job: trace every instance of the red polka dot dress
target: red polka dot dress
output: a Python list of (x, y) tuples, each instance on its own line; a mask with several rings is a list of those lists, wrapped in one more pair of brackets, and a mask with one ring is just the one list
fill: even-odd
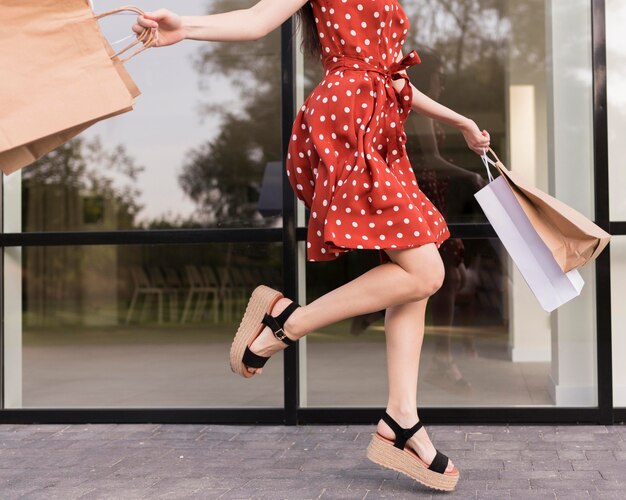
[[(324, 77), (305, 100), (295, 119), (288, 148), (286, 165), (288, 178), (298, 198), (304, 201), (309, 210), (307, 241), (307, 261), (331, 260), (353, 249), (379, 249), (382, 262), (390, 260), (383, 250), (415, 247), (433, 242), (439, 247), (450, 235), (446, 222), (441, 214), (419, 188), (405, 150), (406, 135), (403, 127), (411, 107), (412, 93), (407, 76), (397, 72), (420, 62), (417, 52), (413, 50), (397, 61), (409, 27), (408, 18), (397, 0), (310, 0), (321, 44)], [(397, 92), (391, 82), (400, 78), (406, 80), (402, 90)]]

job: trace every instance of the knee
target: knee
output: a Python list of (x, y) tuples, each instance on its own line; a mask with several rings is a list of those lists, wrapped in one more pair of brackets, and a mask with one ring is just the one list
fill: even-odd
[(433, 259), (425, 269), (421, 269), (418, 275), (414, 276), (411, 301), (422, 300), (433, 295), (442, 287), (445, 276), (445, 268), (441, 259)]
[(424, 278), (423, 292), (426, 297), (429, 297), (435, 294), (441, 287), (444, 281), (445, 277), (445, 268), (440, 259), (435, 263), (433, 263), (432, 267), (429, 268), (428, 272)]

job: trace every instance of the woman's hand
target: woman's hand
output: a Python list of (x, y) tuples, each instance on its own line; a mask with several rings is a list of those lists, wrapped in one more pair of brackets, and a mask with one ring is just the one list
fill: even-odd
[(468, 119), (467, 121), (460, 129), (470, 149), (479, 155), (483, 155), (490, 144), (490, 138), (489, 133), (485, 130), (480, 131), (480, 130), (474, 121)]
[(175, 13), (165, 9), (161, 9), (154, 12), (145, 12), (143, 16), (138, 16), (137, 22), (132, 29), (138, 36), (147, 28), (152, 29), (155, 39), (152, 47), (162, 47), (172, 45), (185, 39), (182, 20), (180, 16)]

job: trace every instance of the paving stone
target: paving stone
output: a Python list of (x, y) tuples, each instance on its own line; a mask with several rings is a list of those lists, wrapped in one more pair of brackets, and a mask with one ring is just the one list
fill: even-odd
[(578, 450), (616, 450), (620, 449), (620, 442), (616, 441), (570, 441), (566, 442), (561, 442), (561, 449)]
[(558, 455), (556, 450), (538, 450), (522, 449), (520, 453), (521, 453), (521, 459), (524, 460), (539, 461), (543, 461), (558, 460)]
[(487, 480), (462, 479), (459, 480), (456, 486), (456, 490), (470, 491), (487, 490)]
[(460, 470), (469, 469), (504, 469), (504, 461), (496, 459), (471, 459), (459, 458), (453, 460), (455, 464)]
[(589, 491), (590, 498), (594, 500), (624, 500), (624, 493), (621, 491)]
[(82, 500), (132, 500), (145, 498), (150, 490), (144, 489), (133, 488), (126, 486), (115, 485), (108, 488), (95, 489), (78, 497)]
[(598, 470), (602, 472), (620, 472), (625, 473), (626, 471), (623, 463), (619, 461), (615, 460), (572, 460), (571, 463), (574, 470)]
[(504, 470), (499, 472), (499, 479), (525, 479), (556, 478), (560, 477), (558, 471), (546, 470), (526, 470), (520, 471)]
[(511, 499), (518, 500), (555, 500), (557, 495), (551, 490), (534, 490), (511, 490)]
[(2, 500), (13, 500), (24, 497), (24, 495), (28, 494), (33, 491), (38, 489), (30, 486), (19, 485), (21, 486), (7, 486), (2, 488)]
[(530, 484), (529, 479), (498, 479), (500, 480), (492, 481), (494, 480), (487, 481), (487, 490), (502, 489), (509, 490), (514, 489), (521, 490), (526, 489), (530, 489)]
[(585, 450), (584, 453), (587, 460), (616, 460), (615, 454), (611, 451), (607, 452), (606, 450)]
[(465, 453), (465, 459), (476, 460), (494, 459), (505, 460), (521, 460), (521, 455), (520, 450), (483, 450), (479, 451), (469, 451)]
[(535, 441), (529, 441), (527, 444), (528, 450), (538, 451), (543, 450), (550, 450), (559, 451), (561, 443), (556, 441), (544, 441), (539, 439)]
[(529, 471), (533, 470), (532, 467), (532, 463), (529, 461), (524, 461), (518, 460), (514, 461), (510, 460), (504, 460), (503, 463), (503, 469), (509, 471)]
[(560, 478), (567, 479), (586, 479), (593, 480), (598, 479), (596, 480), (602, 479), (600, 472), (596, 470), (565, 470), (557, 472)]
[(577, 491), (569, 489), (571, 490), (555, 490), (555, 494), (558, 500), (589, 500), (590, 496), (589, 490), (585, 490)]
[(560, 479), (530, 479), (531, 487), (534, 489), (543, 489), (566, 490), (578, 490), (585, 491), (590, 488), (593, 483), (591, 481), (582, 479)]
[(479, 500), (494, 500), (507, 499), (511, 497), (511, 493), (507, 490), (503, 490), (493, 491), (488, 490), (486, 491), (477, 491), (476, 498)]
[(598, 490), (617, 490), (626, 491), (626, 479), (598, 479), (593, 481), (594, 486), (595, 485)]
[(470, 432), (466, 433), (466, 440), (469, 441), (493, 441), (493, 435), (488, 433), (478, 432)]
[[(381, 491), (367, 491), (363, 497), (349, 497), (355, 500), (358, 498), (362, 498), (363, 500), (386, 499), (386, 498), (401, 499), (419, 498), (420, 499), (429, 499), (433, 498), (431, 494), (425, 492), (421, 494), (418, 492), (392, 493)], [(322, 498), (334, 498), (331, 496), (322, 496)]]
[(584, 433), (581, 429), (580, 433), (574, 430), (569, 431), (551, 432), (543, 434), (542, 439), (545, 441), (552, 441), (569, 442), (573, 441), (582, 442), (589, 442), (594, 441), (594, 436), (590, 433)]
[(176, 499), (184, 500), (193, 499), (211, 500), (220, 498), (229, 490), (225, 489), (208, 489), (194, 490), (181, 488), (174, 491), (164, 491), (157, 488), (149, 489), (145, 499), (173, 500)]
[(482, 441), (474, 443), (474, 448), (476, 451), (489, 450), (527, 450), (527, 441)]
[(502, 472), (500, 469), (464, 469), (462, 472), (463, 480), (467, 479), (486, 480), (495, 479), (499, 479)]
[(573, 466), (571, 461), (549, 460), (532, 460), (531, 462), (533, 470), (551, 470), (560, 471), (573, 470)]
[(95, 489), (88, 486), (83, 487), (61, 488), (47, 488), (34, 490), (20, 497), (20, 500), (70, 500), (79, 498), (89, 493)]
[(563, 450), (559, 449), (557, 452), (559, 460), (586, 460), (587, 458), (585, 454), (584, 450)]
[[(366, 497), (370, 491), (365, 489), (361, 490), (354, 489), (350, 490), (342, 490), (326, 488), (320, 497), (322, 499), (344, 499), (348, 500), (361, 499)], [(378, 490), (375, 490), (370, 493), (376, 494), (377, 493), (383, 493), (383, 495), (391, 495), (391, 494), (382, 492)], [(373, 494), (372, 496), (367, 497), (370, 498), (374, 498)], [(378, 498), (385, 498), (385, 496), (381, 496)], [(393, 497), (389, 496), (391, 498)]]

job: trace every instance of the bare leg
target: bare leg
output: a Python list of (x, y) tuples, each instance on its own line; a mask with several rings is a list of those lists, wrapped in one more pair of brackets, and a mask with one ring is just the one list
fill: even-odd
[[(312, 331), (344, 319), (381, 310), (391, 306), (421, 300), (430, 296), (440, 287), (444, 277), (444, 269), (438, 250), (434, 244), (430, 243), (419, 247), (399, 250), (391, 250), (387, 252), (394, 261), (377, 266), (351, 281), (331, 291), (312, 302), (295, 310), (285, 324), (284, 331), (289, 338), (297, 339)], [(269, 356), (286, 347), (284, 343), (276, 339), (267, 326), (250, 346), (251, 351), (264, 356)], [(290, 299), (285, 298), (278, 301), (272, 311), (272, 315), (277, 315), (290, 303)], [(248, 372), (260, 374), (263, 369), (248, 368)]]
[[(423, 342), (427, 299), (390, 307), (386, 310), (385, 323), (385, 331), (387, 346), (387, 365), (389, 394), (387, 406), (387, 411), (403, 428), (411, 428), (419, 419), (417, 412), (417, 390), (420, 355)], [(414, 450), (426, 464), (430, 464), (435, 457), (436, 451), (424, 427), (423, 427), (408, 440), (407, 445)], [(393, 439), (395, 435), (394, 431), (381, 419), (377, 425), (377, 432), (388, 439)], [(450, 459), (446, 472), (455, 469)]]

